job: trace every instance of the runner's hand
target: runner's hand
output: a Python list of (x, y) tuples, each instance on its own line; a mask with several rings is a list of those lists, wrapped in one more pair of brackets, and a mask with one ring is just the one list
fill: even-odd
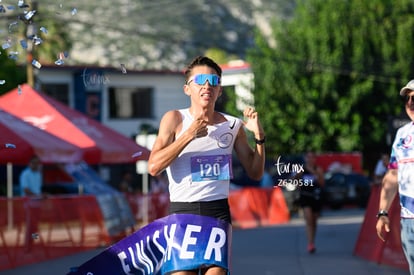
[(255, 138), (261, 139), (260, 135), (263, 135), (264, 132), (262, 127), (259, 121), (258, 113), (251, 107), (246, 107), (243, 113), (244, 117), (248, 119), (244, 122), (244, 127), (245, 125), (246, 129), (254, 133), (257, 137)]
[(189, 134), (193, 137), (193, 139), (207, 136), (208, 132), (207, 125), (209, 124), (204, 120), (200, 116), (192, 122), (192, 123), (188, 129)]
[(390, 232), (389, 222), (389, 218), (386, 216), (382, 216), (378, 218), (376, 225), (377, 234), (379, 238), (383, 241), (385, 241), (385, 239), (383, 233), (383, 228), (387, 233)]

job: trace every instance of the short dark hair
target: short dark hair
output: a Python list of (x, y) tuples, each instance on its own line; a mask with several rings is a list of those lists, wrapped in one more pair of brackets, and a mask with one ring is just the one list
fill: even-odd
[(36, 164), (41, 163), (41, 162), (40, 158), (36, 155), (33, 155), (30, 159), (29, 161), (29, 165), (35, 164), (36, 162)]
[(185, 78), (186, 80), (186, 82), (191, 74), (193, 68), (197, 66), (207, 66), (215, 70), (219, 77), (221, 77), (222, 73), (222, 69), (220, 67), (216, 62), (209, 58), (205, 56), (198, 56), (194, 58), (187, 66), (184, 72)]
[(40, 161), (40, 160), (39, 156), (35, 155), (34, 155), (30, 158), (30, 162), (35, 161)]

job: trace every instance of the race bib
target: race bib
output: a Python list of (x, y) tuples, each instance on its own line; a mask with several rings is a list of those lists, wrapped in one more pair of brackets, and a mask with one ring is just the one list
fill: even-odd
[(198, 182), (210, 180), (230, 180), (232, 176), (231, 163), (232, 160), (231, 155), (213, 155), (209, 156), (197, 156), (191, 157), (191, 166), (192, 182)]

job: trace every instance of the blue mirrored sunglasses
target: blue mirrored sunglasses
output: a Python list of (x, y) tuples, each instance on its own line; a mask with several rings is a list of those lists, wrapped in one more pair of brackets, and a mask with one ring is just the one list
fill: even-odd
[(195, 75), (187, 81), (187, 85), (188, 84), (192, 81), (197, 84), (199, 85), (203, 85), (208, 81), (211, 86), (218, 86), (220, 83), (220, 78), (218, 75), (212, 74), (197, 74), (199, 75)]

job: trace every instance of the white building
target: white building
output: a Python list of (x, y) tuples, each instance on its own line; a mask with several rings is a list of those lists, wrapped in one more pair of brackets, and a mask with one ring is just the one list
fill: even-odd
[[(36, 89), (45, 93), (94, 118), (113, 129), (127, 136), (134, 136), (139, 133), (143, 125), (157, 129), (162, 116), (167, 110), (183, 108), (189, 105), (189, 98), (183, 93), (184, 78), (182, 72), (174, 71), (122, 71), (121, 68), (44, 66), (36, 73)], [(222, 66), (223, 71), (222, 84), (224, 88), (224, 93), (234, 92), (237, 96), (236, 107), (242, 111), (245, 104), (253, 104), (253, 97), (251, 92), (253, 83), (253, 75), (248, 64), (241, 61), (237, 61)], [(222, 108), (222, 103), (218, 102), (217, 110)]]

